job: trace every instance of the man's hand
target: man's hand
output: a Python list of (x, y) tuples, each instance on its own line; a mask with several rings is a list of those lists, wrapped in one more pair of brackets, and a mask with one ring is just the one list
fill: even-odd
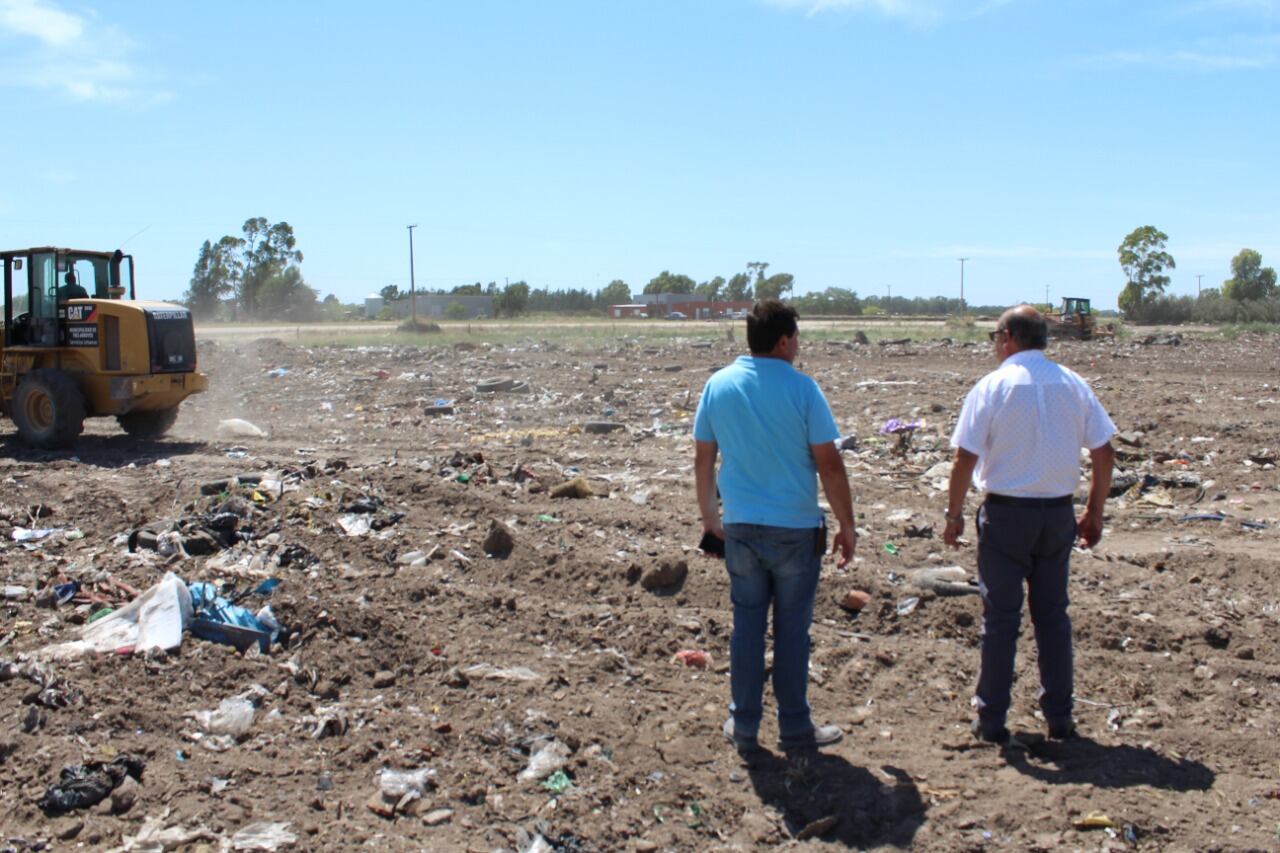
[(1087, 509), (1077, 521), (1078, 531), (1078, 546), (1084, 548), (1091, 548), (1099, 542), (1102, 536), (1103, 520), (1102, 513)]
[(966, 496), (970, 488), (973, 472), (979, 459), (978, 455), (959, 447), (956, 451), (951, 467), (948, 490), (948, 503), (945, 515), (946, 524), (943, 537), (945, 544), (953, 548), (960, 548), (959, 538), (963, 533), (965, 527), (963, 513)]
[(709, 520), (703, 519), (703, 528), (704, 532), (709, 533), (722, 540), (726, 539), (722, 522), (719, 517)]
[(954, 517), (947, 517), (943, 537), (945, 544), (954, 548), (958, 549), (961, 544), (958, 538), (964, 533), (964, 520), (962, 515)]
[(857, 538), (856, 532), (850, 527), (840, 526), (833, 539), (831, 552), (837, 554), (837, 568), (843, 568), (852, 560), (856, 550)]
[(1090, 491), (1085, 511), (1077, 522), (1079, 539), (1078, 544), (1082, 547), (1091, 548), (1099, 542), (1102, 536), (1103, 520), (1103, 508), (1109, 493), (1114, 465), (1114, 451), (1109, 441), (1096, 448), (1090, 450), (1092, 471)]

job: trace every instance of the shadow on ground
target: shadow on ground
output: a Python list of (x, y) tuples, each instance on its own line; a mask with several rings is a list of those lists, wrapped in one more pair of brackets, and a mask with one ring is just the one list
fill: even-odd
[(1049, 784), (1090, 784), (1100, 788), (1120, 788), (1143, 785), (1180, 792), (1209, 789), (1214, 784), (1215, 774), (1205, 764), (1189, 759), (1167, 757), (1151, 749), (1127, 745), (1106, 746), (1084, 736), (1065, 741), (1027, 740), (1029, 753), (1010, 752), (1006, 754), (1010, 765), (1026, 775)]
[(762, 750), (747, 757), (747, 767), (752, 784), (761, 801), (782, 813), (787, 831), (795, 839), (813, 838), (836, 842), (855, 849), (891, 845), (908, 848), (924, 819), (925, 807), (916, 786), (905, 771), (888, 765), (881, 768), (879, 778), (866, 769), (854, 766), (838, 755), (817, 753), (786, 758)]
[(43, 463), (77, 459), (82, 463), (101, 468), (123, 468), (131, 464), (146, 465), (161, 459), (204, 451), (209, 446), (201, 441), (157, 440), (137, 439), (124, 434), (116, 435), (83, 435), (73, 447), (56, 450), (42, 450), (29, 447), (12, 434), (0, 438), (0, 457), (20, 462)]

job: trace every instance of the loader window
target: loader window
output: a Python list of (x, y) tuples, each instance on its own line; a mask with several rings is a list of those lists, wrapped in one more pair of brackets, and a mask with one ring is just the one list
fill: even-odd
[(28, 341), (30, 345), (53, 346), (57, 344), (57, 306), (58, 272), (54, 253), (39, 253), (31, 256), (29, 276), (29, 291), (30, 295)]

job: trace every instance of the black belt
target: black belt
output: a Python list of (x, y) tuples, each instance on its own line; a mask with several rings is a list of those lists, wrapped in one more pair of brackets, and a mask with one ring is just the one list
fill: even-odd
[(997, 494), (986, 494), (986, 501), (991, 504), (1022, 507), (1045, 508), (1073, 505), (1073, 495), (1047, 498), (1040, 498), (1009, 496)]

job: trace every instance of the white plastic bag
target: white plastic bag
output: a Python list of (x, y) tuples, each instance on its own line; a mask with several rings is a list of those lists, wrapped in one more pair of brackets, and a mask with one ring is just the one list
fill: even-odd
[(530, 758), (528, 766), (518, 774), (518, 780), (523, 781), (536, 781), (546, 778), (567, 764), (570, 753), (569, 747), (561, 741), (552, 740), (534, 753)]
[(247, 734), (253, 724), (255, 716), (255, 708), (253, 702), (240, 696), (222, 700), (216, 709), (191, 712), (189, 716), (207, 733), (215, 735), (229, 735), (237, 738)]
[(436, 770), (429, 768), (420, 768), (415, 770), (401, 771), (384, 768), (379, 775), (379, 788), (384, 797), (393, 800), (398, 799), (411, 791), (422, 794), (435, 785)]
[(231, 437), (267, 437), (268, 433), (247, 420), (236, 418), (223, 420), (218, 423), (217, 431), (220, 435)]

